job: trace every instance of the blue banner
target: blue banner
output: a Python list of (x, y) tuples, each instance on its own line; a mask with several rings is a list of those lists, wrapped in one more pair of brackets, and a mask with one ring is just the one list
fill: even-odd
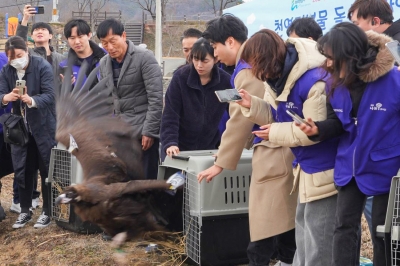
[[(325, 34), (333, 25), (341, 22), (348, 21), (347, 14), (349, 8), (354, 1), (350, 0), (247, 0), (245, 3), (231, 8), (225, 9), (223, 13), (231, 13), (238, 17), (245, 23), (249, 30), (249, 37), (256, 32), (263, 28), (271, 29), (278, 33), (284, 40), (287, 36), (285, 31), (296, 17), (313, 17), (321, 27)], [(400, 17), (400, 0), (387, 0), (392, 7), (395, 20)]]

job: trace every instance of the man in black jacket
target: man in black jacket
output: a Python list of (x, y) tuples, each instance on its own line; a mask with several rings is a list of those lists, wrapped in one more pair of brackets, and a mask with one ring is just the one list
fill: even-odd
[[(60, 80), (56, 73), (58, 73), (59, 64), (65, 59), (65, 56), (55, 51), (51, 45), (51, 40), (53, 36), (53, 31), (51, 27), (48, 23), (39, 22), (32, 25), (31, 36), (34, 41), (35, 46), (33, 49), (29, 49), (29, 53), (33, 55), (42, 57), (48, 61), (52, 66), (55, 77), (54, 82), (54, 88), (59, 88), (60, 84)], [(30, 18), (34, 16), (35, 12), (35, 8), (29, 5), (25, 5), (23, 12), (23, 18), (20, 25), (18, 25), (16, 35), (22, 37), (26, 42), (28, 35), (28, 22)]]
[(395, 40), (400, 41), (400, 20), (393, 22), (394, 19), (393, 14), (391, 7), (387, 1), (367, 0), (356, 0), (351, 6), (348, 11), (347, 15), (349, 19), (353, 23), (357, 25), (365, 31), (372, 30), (376, 32), (385, 34), (391, 37)]
[(91, 29), (88, 23), (81, 19), (71, 19), (64, 27), (64, 34), (68, 41), (69, 46), (71, 47), (68, 53), (68, 58), (60, 63), (60, 66), (62, 69), (68, 66), (68, 62), (72, 63), (72, 74), (76, 80), (80, 68), (83, 61), (87, 61), (90, 67), (88, 69), (86, 75), (88, 75), (92, 70), (98, 66), (101, 58), (107, 54), (107, 53), (94, 42), (90, 40), (92, 36)]

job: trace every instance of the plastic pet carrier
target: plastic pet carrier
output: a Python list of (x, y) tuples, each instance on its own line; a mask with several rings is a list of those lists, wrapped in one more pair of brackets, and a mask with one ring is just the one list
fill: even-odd
[(81, 183), (83, 179), (83, 173), (80, 165), (75, 156), (71, 155), (60, 143), (57, 148), (53, 148), (51, 152), (49, 175), (49, 181), (51, 184), (51, 215), (56, 222), (57, 225), (65, 229), (79, 233), (86, 233), (84, 234), (102, 232), (102, 231), (97, 225), (87, 222), (82, 222), (80, 218), (75, 213), (73, 210), (73, 206), (69, 204), (64, 204), (56, 205), (55, 202), (56, 198), (61, 194), (65, 187), (75, 184)]
[(185, 252), (188, 257), (197, 264), (210, 265), (235, 265), (248, 263), (246, 250), (249, 242), (248, 203), (252, 165), (251, 167), (252, 151), (245, 150), (242, 154), (241, 158), (235, 171), (224, 170), (209, 183), (204, 180), (199, 184), (197, 180), (197, 174), (213, 165), (215, 159), (212, 155), (217, 151), (194, 151), (182, 152), (173, 159), (168, 156), (159, 168), (158, 179), (166, 179), (174, 173), (180, 170), (186, 177), (186, 181), (181, 198), (183, 198), (181, 220), (185, 237)]

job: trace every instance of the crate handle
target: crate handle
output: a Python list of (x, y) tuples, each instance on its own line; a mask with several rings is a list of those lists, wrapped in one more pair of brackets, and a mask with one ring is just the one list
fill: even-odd
[(172, 159), (176, 159), (185, 161), (189, 161), (189, 158), (191, 157), (187, 156), (182, 156), (176, 155), (172, 155)]

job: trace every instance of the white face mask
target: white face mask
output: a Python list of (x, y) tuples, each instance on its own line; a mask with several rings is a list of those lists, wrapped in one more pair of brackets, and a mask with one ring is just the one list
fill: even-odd
[(18, 70), (22, 70), (23, 69), (27, 66), (28, 62), (28, 56), (25, 56), (23, 57), (11, 60), (10, 63), (11, 66)]

